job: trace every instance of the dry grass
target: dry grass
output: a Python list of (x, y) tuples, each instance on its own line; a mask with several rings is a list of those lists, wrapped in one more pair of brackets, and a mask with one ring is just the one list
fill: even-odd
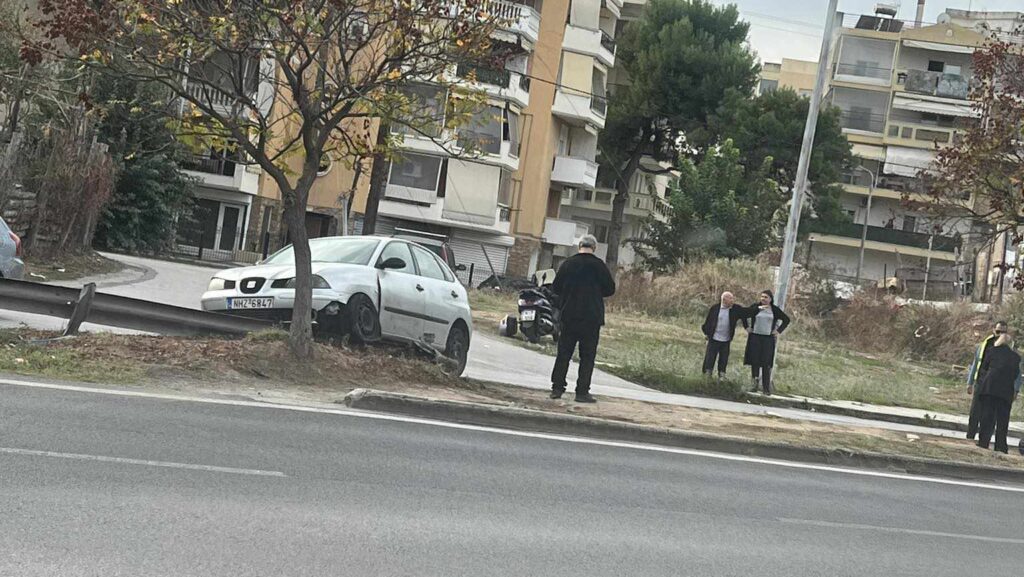
[(62, 379), (115, 384), (143, 384), (168, 379), (187, 379), (210, 383), (237, 383), (257, 381), (305, 386), (358, 387), (383, 387), (398, 382), (413, 382), (425, 384), (449, 384), (454, 380), (445, 376), (438, 367), (405, 348), (383, 346), (357, 350), (343, 346), (315, 345), (314, 359), (297, 362), (287, 348), (285, 333), (270, 331), (241, 339), (157, 337), (100, 333), (65, 339), (50, 340), (55, 334), (38, 331), (0, 331), (0, 372), (45, 376)]

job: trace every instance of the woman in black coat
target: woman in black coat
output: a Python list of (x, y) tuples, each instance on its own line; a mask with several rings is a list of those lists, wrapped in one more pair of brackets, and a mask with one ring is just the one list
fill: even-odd
[(776, 347), (777, 337), (790, 325), (790, 319), (774, 302), (774, 295), (769, 289), (761, 293), (759, 302), (749, 308), (758, 312), (748, 321), (745, 317), (742, 321), (744, 328), (748, 330), (748, 336), (743, 363), (751, 367), (753, 391), (757, 392), (761, 388), (766, 395), (772, 394), (771, 375)]
[(996, 341), (991, 349), (987, 351), (982, 364), (982, 370), (985, 374), (977, 388), (978, 399), (981, 405), (981, 418), (978, 447), (988, 448), (994, 430), (995, 433), (995, 451), (1008, 453), (1007, 435), (1012, 404), (1019, 392), (1021, 386), (1020, 355), (1013, 350), (1010, 335), (1002, 334)]

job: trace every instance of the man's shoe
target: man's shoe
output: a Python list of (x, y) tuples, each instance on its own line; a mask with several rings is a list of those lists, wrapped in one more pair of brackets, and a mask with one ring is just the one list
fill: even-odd
[(966, 435), (966, 439), (971, 440), (975, 440), (976, 434), (968, 433)]
[(582, 403), (595, 403), (598, 401), (593, 396), (588, 393), (584, 393), (582, 394), (576, 394), (575, 398), (575, 402)]
[(758, 378), (752, 378), (751, 382), (752, 384), (751, 392), (756, 393), (762, 392), (761, 391), (761, 386)]
[(550, 397), (552, 399), (560, 399), (563, 395), (565, 391), (565, 389), (555, 388), (551, 390)]

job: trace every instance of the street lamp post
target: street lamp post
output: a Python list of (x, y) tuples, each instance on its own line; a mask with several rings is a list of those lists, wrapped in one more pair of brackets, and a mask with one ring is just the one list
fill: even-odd
[(876, 173), (868, 169), (861, 165), (855, 167), (855, 170), (860, 170), (868, 174), (870, 178), (866, 208), (862, 230), (859, 249), (859, 256), (856, 275), (858, 287), (861, 283), (861, 277), (863, 265), (867, 230), (868, 228), (872, 202), (873, 192), (876, 185)]

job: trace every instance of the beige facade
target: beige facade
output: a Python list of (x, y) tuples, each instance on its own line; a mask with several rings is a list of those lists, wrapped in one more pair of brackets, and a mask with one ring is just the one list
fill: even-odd
[(780, 88), (788, 88), (803, 96), (810, 96), (814, 90), (817, 73), (817, 62), (783, 58), (782, 63), (763, 63), (757, 90), (758, 95)]

